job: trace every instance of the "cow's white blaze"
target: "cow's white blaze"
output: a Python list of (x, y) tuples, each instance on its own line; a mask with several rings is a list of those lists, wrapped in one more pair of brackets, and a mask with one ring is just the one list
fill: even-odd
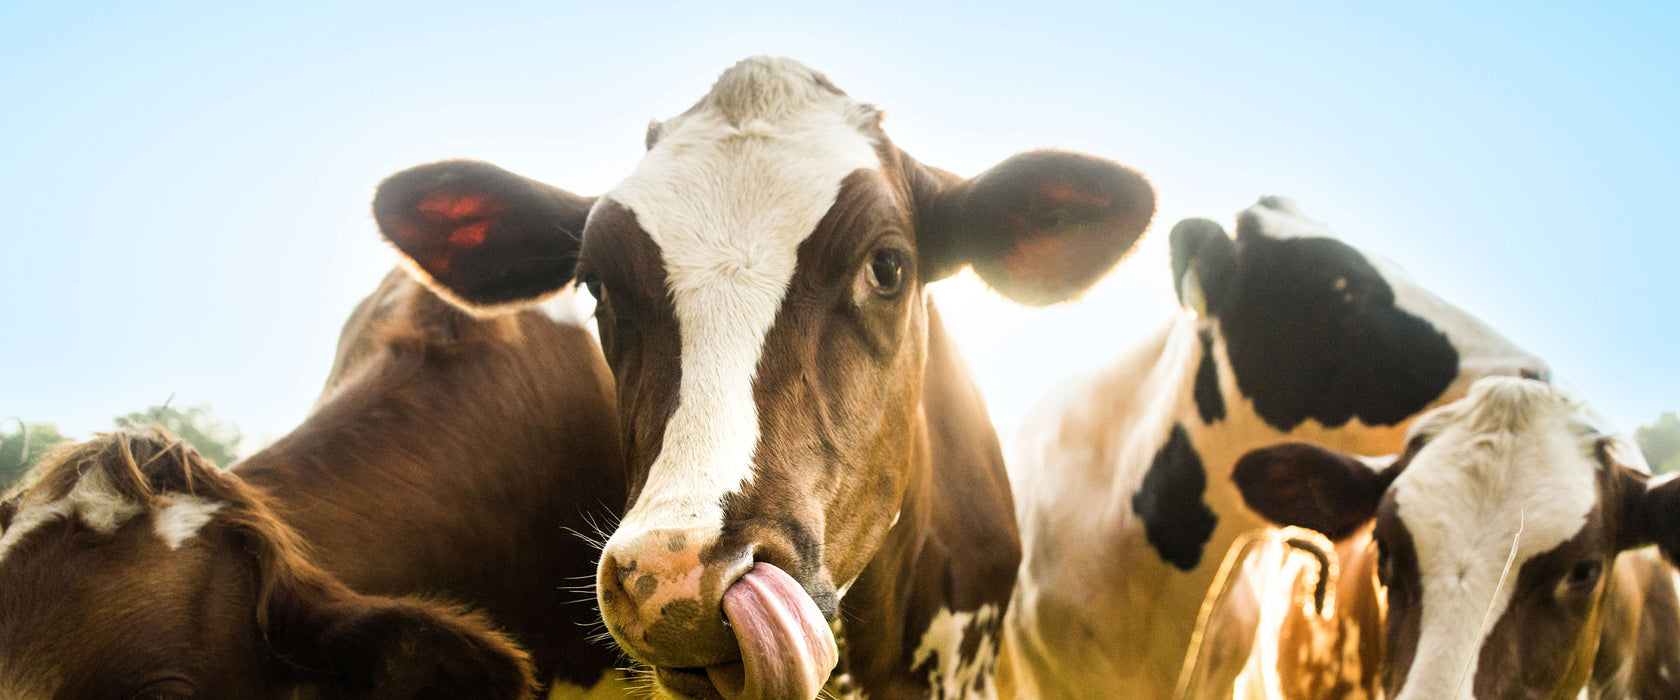
[(872, 140), (860, 129), (875, 117), (872, 108), (825, 89), (808, 68), (787, 59), (753, 59), (728, 70), (700, 105), (660, 127), (660, 137), (633, 174), (606, 196), (629, 209), (660, 250), (680, 335), (681, 373), (677, 407), (666, 427), (661, 448), (639, 498), (613, 538), (620, 541), (657, 528), (718, 528), (722, 522), (721, 499), (752, 479), (754, 450), (760, 434), (752, 384), (765, 339), (795, 272), (797, 250), (835, 202), (843, 179), (854, 171), (880, 167)]
[[(1466, 400), (1420, 421), (1414, 431), (1444, 426), (1419, 452), (1392, 485), (1399, 519), (1413, 539), (1422, 583), (1419, 637), (1413, 663), (1398, 700), (1429, 698), (1470, 698), (1481, 646), (1489, 629), (1505, 610), (1522, 563), (1567, 541), (1581, 530), (1596, 501), (1595, 460), (1582, 444), (1570, 402), (1549, 386), (1508, 378), (1494, 378), (1477, 383)], [(1514, 542), (1516, 552), (1508, 578), (1499, 583)]]

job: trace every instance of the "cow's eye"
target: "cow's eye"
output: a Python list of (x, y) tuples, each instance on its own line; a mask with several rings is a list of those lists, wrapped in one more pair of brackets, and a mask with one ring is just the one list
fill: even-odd
[(133, 700), (191, 700), (196, 697), (196, 689), (191, 683), (177, 679), (168, 679), (149, 683), (131, 696)]
[(1570, 589), (1579, 590), (1591, 588), (1595, 586), (1602, 572), (1602, 566), (1601, 562), (1594, 560), (1578, 562), (1569, 571), (1565, 579), (1565, 583)]
[(866, 278), (870, 288), (876, 294), (883, 297), (897, 296), (903, 285), (903, 254), (895, 249), (887, 248), (877, 250), (872, 257), (865, 271)]

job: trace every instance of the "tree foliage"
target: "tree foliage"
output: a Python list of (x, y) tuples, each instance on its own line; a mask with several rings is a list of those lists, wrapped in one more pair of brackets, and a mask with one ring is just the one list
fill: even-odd
[[(236, 460), (242, 436), (235, 424), (217, 419), (207, 405), (179, 409), (167, 404), (113, 418), (116, 427), (135, 429), (156, 425), (164, 428), (178, 436), (215, 464), (224, 467)], [(0, 491), (7, 489), (32, 468), (53, 445), (71, 440), (59, 432), (54, 424), (46, 423), (27, 423), (27, 453), (23, 422), (7, 418), (0, 426)]]
[(1634, 432), (1634, 437), (1644, 455), (1654, 472), (1659, 474), (1680, 471), (1680, 419), (1675, 412), (1665, 412), (1652, 424), (1638, 428)]
[(226, 467), (237, 459), (241, 433), (233, 423), (223, 421), (215, 417), (208, 406), (197, 406), (179, 409), (165, 404), (114, 418), (116, 425), (123, 428), (140, 428), (155, 425), (165, 428), (193, 447), (203, 456), (219, 467)]
[(10, 426), (10, 430), (0, 431), (0, 492), (10, 487), (54, 445), (69, 439), (61, 435), (54, 425), (41, 423), (27, 424), (7, 418), (2, 425)]

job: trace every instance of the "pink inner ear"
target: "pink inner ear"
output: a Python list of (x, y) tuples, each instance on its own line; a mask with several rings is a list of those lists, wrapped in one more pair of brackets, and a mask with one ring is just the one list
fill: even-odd
[(485, 220), (462, 225), (452, 230), (448, 238), (448, 243), (453, 247), (458, 249), (474, 247), (484, 242), (487, 230), (491, 221)]
[(486, 194), (461, 194), (445, 192), (435, 192), (425, 196), (417, 205), (418, 210), (433, 216), (431, 218), (456, 219), (489, 215), (499, 212), (501, 208)]
[(434, 279), (438, 276), (448, 274), (451, 267), (451, 253), (445, 252), (422, 256), (420, 263), (422, 268)]
[(1035, 238), (1017, 238), (1012, 249), (1005, 257), (1005, 273), (1017, 284), (1048, 287), (1071, 275), (1076, 262), (1063, 247), (1070, 243), (1053, 236)]
[[(473, 248), (484, 243), (494, 216), (502, 212), (504, 207), (488, 194), (480, 193), (433, 192), (422, 198), (415, 207), (431, 221), (441, 223), (449, 228), (444, 242), (451, 248), (457, 251)], [(441, 273), (448, 270), (448, 260), (444, 254), (428, 256), (427, 264), (429, 268)], [(409, 232), (404, 231), (403, 235), (408, 238)]]
[(1067, 182), (1052, 182), (1041, 186), (1040, 193), (1043, 197), (1061, 204), (1073, 205), (1098, 209), (1107, 209), (1112, 201), (1106, 197), (1084, 191)]

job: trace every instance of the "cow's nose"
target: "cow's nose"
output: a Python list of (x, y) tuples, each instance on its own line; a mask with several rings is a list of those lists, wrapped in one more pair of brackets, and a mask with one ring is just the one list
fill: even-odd
[(723, 591), (754, 564), (750, 551), (741, 551), (738, 556), (712, 557), (717, 532), (694, 529), (654, 529), (623, 538), (616, 536), (605, 548), (598, 573), (599, 597), (603, 619), (613, 636), (644, 662), (663, 667), (704, 667), (736, 660), (739, 652), (733, 635), (726, 624), (720, 607)]

